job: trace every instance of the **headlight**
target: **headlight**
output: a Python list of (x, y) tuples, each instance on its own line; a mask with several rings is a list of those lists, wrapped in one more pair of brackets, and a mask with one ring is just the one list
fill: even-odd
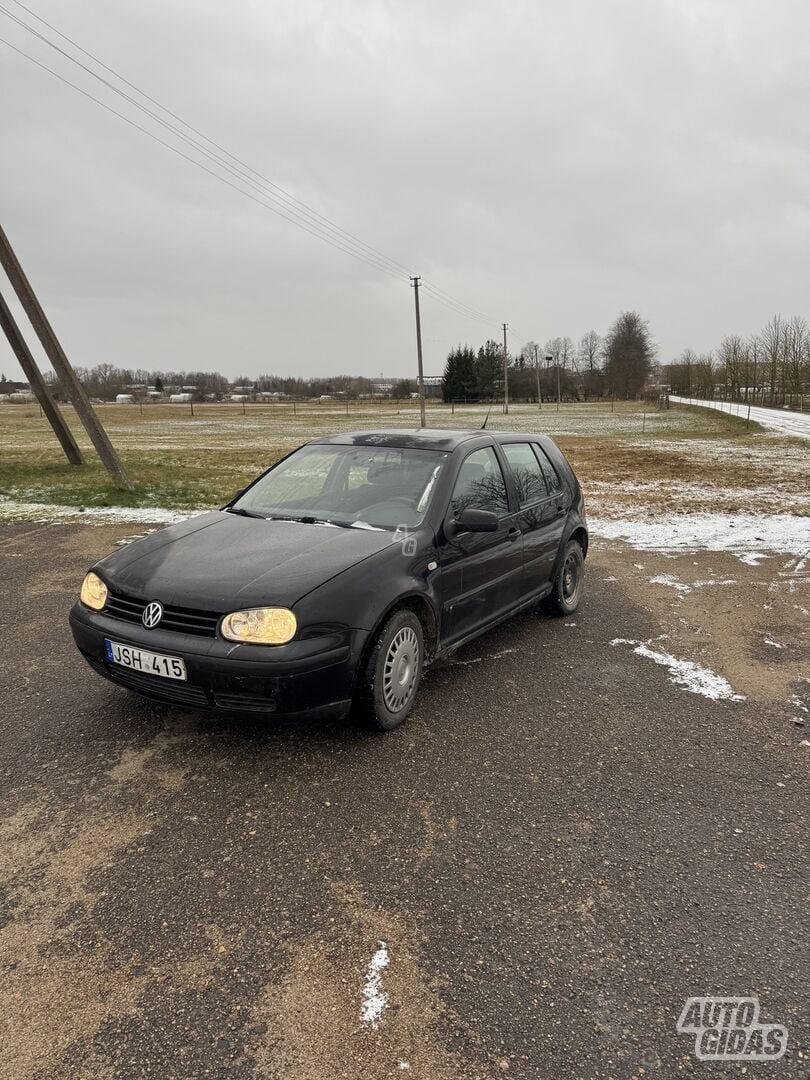
[(81, 602), (86, 606), (97, 611), (103, 609), (107, 599), (108, 591), (106, 586), (102, 580), (94, 573), (90, 572), (85, 577), (82, 584), (80, 595)]
[(294, 637), (297, 627), (297, 619), (291, 610), (280, 608), (258, 608), (230, 613), (223, 618), (221, 625), (221, 632), (224, 637), (232, 641), (259, 644), (278, 645), (287, 643)]

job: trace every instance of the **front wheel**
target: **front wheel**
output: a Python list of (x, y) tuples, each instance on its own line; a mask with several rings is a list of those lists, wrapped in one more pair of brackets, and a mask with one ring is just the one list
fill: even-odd
[(574, 539), (566, 544), (553, 584), (552, 592), (543, 602), (544, 609), (550, 614), (558, 616), (569, 616), (577, 610), (580, 602), (584, 584), (584, 556), (582, 547)]
[(390, 616), (377, 634), (360, 675), (358, 690), (358, 706), (360, 711), (373, 726), (379, 730), (390, 731), (404, 721), (412, 709), (421, 677), (424, 652), (424, 636), (420, 620), (409, 610), (401, 609)]

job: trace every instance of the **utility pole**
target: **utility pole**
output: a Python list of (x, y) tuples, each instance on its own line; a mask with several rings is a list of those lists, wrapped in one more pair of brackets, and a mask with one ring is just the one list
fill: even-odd
[(556, 373), (557, 395), (557, 412), (559, 412), (560, 406), (561, 395), (560, 388), (560, 378), (559, 355), (556, 360)]
[(538, 410), (542, 408), (541, 401), (541, 390), (540, 373), (538, 355), (538, 347), (536, 343), (534, 345), (534, 353), (537, 387)]
[(67, 424), (51, 394), (48, 386), (38, 368), (36, 363), (2, 294), (0, 294), (0, 324), (41, 408), (55, 433), (70, 464), (75, 465), (83, 465), (83, 457)]
[(69, 397), (85, 429), (109, 474), (121, 487), (131, 490), (133, 486), (123, 466), (50, 324), (3, 230), (0, 226), (0, 261), (35, 331), (56, 374)]
[(420, 276), (414, 276), (409, 279), (414, 290), (417, 346), (418, 377), (420, 415), (420, 427), (426, 428), (426, 416), (423, 365), (419, 295), (419, 290), (421, 282)]
[(508, 385), (508, 364), (507, 341), (507, 323), (503, 323), (503, 366), (504, 388), (504, 403), (503, 412), (509, 414)]

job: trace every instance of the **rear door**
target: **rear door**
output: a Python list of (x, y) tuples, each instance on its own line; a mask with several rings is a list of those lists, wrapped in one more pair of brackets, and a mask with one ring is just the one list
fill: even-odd
[(524, 442), (505, 442), (501, 447), (513, 473), (519, 505), (519, 526), (523, 534), (524, 559), (523, 568), (523, 593), (526, 598), (542, 590), (550, 579), (561, 543), (567, 509), (564, 489), (551, 463), (539, 445), (528, 440)]
[(456, 532), (451, 536), (443, 529), (440, 545), (440, 582), (442, 601), (442, 641), (447, 643), (460, 639), (483, 627), (516, 606), (521, 596), (523, 555), (521, 532), (515, 507), (511, 506), (502, 468), (493, 447), (489, 446), (470, 452), (462, 463), (452, 492), (446, 519), (455, 518), (461, 510), (468, 508), (490, 510), (499, 516), (497, 532), (481, 533)]

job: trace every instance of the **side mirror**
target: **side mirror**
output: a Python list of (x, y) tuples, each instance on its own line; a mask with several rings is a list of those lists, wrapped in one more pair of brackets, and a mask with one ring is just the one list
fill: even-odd
[(497, 531), (499, 526), (499, 520), (496, 513), (482, 509), (466, 508), (452, 521), (453, 533), (466, 532), (480, 533)]

